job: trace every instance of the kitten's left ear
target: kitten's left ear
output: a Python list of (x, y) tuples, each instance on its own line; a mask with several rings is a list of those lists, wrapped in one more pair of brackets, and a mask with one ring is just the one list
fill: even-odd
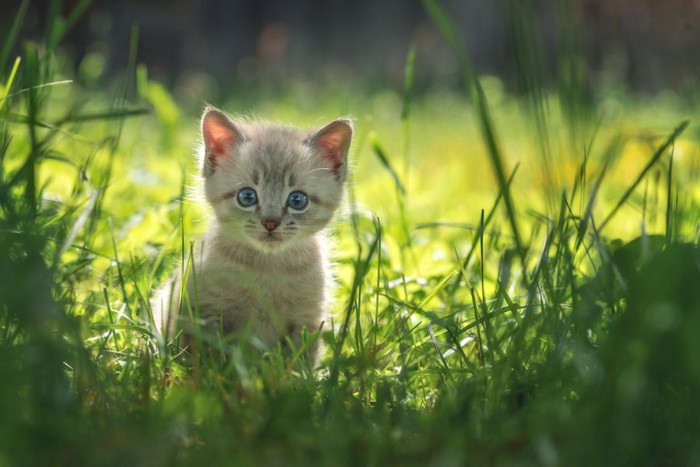
[(243, 140), (243, 135), (229, 118), (221, 111), (212, 107), (207, 107), (202, 118), (201, 125), (201, 131), (205, 149), (204, 174), (209, 175), (213, 173), (218, 165), (218, 159), (225, 157), (230, 157), (232, 149)]
[(347, 165), (347, 158), (353, 131), (352, 122), (348, 119), (337, 119), (314, 133), (307, 139), (307, 143), (319, 153), (323, 159), (331, 162), (331, 170), (336, 176), (337, 180), (343, 180), (345, 176)]

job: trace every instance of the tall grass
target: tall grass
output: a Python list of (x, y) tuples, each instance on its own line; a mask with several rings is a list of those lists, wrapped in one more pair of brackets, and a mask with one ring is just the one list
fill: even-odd
[[(377, 115), (359, 121), (349, 219), (336, 224), (338, 288), (333, 323), (322, 334), (328, 349), (320, 369), (310, 368), (299, 351), (290, 356), (275, 348), (263, 353), (207, 334), (211, 351), (188, 357), (176, 343), (156, 336), (149, 307), (150, 291), (183, 264), (201, 227), (201, 209), (188, 199), (191, 148), (196, 137), (196, 116), (184, 117), (164, 88), (150, 80), (132, 52), (130, 72), (113, 90), (87, 94), (56, 59), (59, 42), (89, 2), (80, 2), (64, 19), (56, 1), (43, 46), (23, 44), (17, 61), (11, 55), (28, 1), (22, 2), (0, 54), (0, 443), (0, 465), (57, 464), (173, 465), (214, 464), (533, 464), (540, 465), (693, 464), (698, 462), (700, 363), (696, 333), (700, 308), (698, 253), (697, 130), (684, 117), (650, 123), (664, 128), (650, 133), (640, 121), (625, 120), (619, 126), (601, 125), (588, 85), (574, 80), (575, 74), (557, 77), (552, 88), (542, 74), (536, 24), (528, 3), (500, 3), (522, 51), (518, 56), (526, 101), (496, 95), (474, 68), (456, 29), (438, 1), (426, 0), (424, 5), (463, 69), (466, 97), (414, 96), (415, 51), (409, 51), (402, 99), (379, 91), (376, 98), (357, 98), (358, 111)], [(571, 4), (559, 1), (567, 44), (561, 60), (574, 63), (580, 51)], [(260, 106), (309, 124), (298, 111), (263, 102)], [(329, 91), (325, 111), (338, 111)], [(512, 145), (529, 149), (513, 157)], [(508, 133), (500, 124), (510, 117)]]

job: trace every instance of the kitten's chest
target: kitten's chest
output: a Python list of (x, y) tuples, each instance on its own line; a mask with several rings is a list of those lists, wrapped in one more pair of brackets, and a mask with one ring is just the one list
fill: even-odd
[(297, 313), (301, 310), (320, 307), (325, 296), (325, 275), (326, 265), (319, 259), (292, 264), (283, 261), (277, 262), (271, 261), (263, 265), (247, 265), (219, 258), (209, 258), (201, 265), (197, 285), (200, 304), (207, 308), (242, 313), (264, 309), (273, 309), (279, 312)]
[(249, 271), (243, 272), (242, 276), (250, 275), (253, 280), (251, 286), (254, 289), (258, 288), (267, 299), (278, 307), (289, 308), (298, 303), (305, 303), (321, 296), (324, 288), (322, 268), (318, 265), (306, 265), (306, 267), (295, 270)]

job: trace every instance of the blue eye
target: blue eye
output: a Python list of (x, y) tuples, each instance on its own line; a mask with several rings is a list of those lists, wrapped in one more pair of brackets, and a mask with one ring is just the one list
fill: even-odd
[(252, 206), (257, 203), (258, 199), (257, 194), (254, 189), (248, 188), (244, 188), (238, 192), (237, 198), (240, 205), (244, 207), (248, 207)]
[(300, 191), (295, 191), (290, 193), (288, 197), (287, 203), (290, 208), (297, 210), (303, 210), (307, 206), (308, 202), (308, 198), (306, 194)]

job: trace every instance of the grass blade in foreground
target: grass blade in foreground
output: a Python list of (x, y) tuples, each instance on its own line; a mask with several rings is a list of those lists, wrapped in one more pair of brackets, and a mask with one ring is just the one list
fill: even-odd
[(5, 68), (6, 63), (9, 58), (12, 48), (15, 42), (21, 25), (29, 5), (29, 0), (23, 0), (18, 10), (11, 28), (7, 35), (4, 39), (4, 43), (1, 51), (0, 52), (0, 74)]
[(664, 154), (666, 150), (670, 147), (682, 132), (687, 128), (689, 121), (684, 121), (677, 127), (669, 137), (655, 152), (649, 161), (629, 188), (625, 192), (618, 202), (602, 223), (601, 223), (597, 231), (602, 231), (604, 228), (624, 204), (635, 189), (649, 171)]
[(461, 43), (452, 23), (443, 9), (436, 0), (423, 0), (424, 6), (455, 54), (463, 71), (465, 82), (471, 98), (472, 104), (476, 106), (483, 137), (486, 144), (498, 184), (503, 196), (508, 218), (513, 234), (516, 247), (521, 261), (523, 273), (526, 283), (526, 257), (527, 253), (521, 237), (516, 216), (516, 211), (509, 187), (500, 148), (498, 143), (487, 100), (477, 76), (472, 66), (468, 53)]

